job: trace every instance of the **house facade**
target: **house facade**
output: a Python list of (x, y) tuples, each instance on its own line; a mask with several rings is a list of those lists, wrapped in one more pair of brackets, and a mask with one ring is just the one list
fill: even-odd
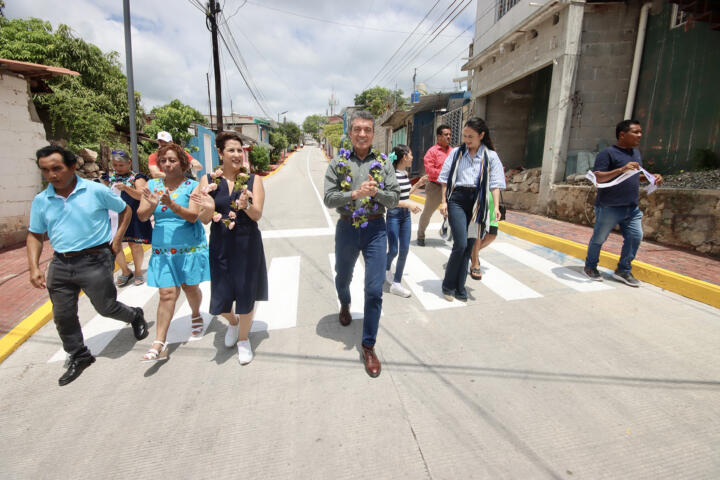
[(33, 198), (43, 189), (42, 177), (36, 164), (35, 153), (39, 148), (48, 145), (45, 128), (36, 111), (32, 98), (32, 93), (45, 91), (43, 80), (57, 75), (79, 75), (79, 73), (62, 68), (9, 60), (0, 59), (0, 141), (3, 145), (2, 166), (3, 174), (0, 178), (0, 248), (15, 245), (23, 241), (27, 235), (30, 210)]
[[(507, 192), (504, 199), (510, 206), (542, 212), (552, 197), (553, 186), (573, 174), (582, 173), (591, 168), (597, 151), (615, 142), (614, 126), (622, 119), (637, 117), (645, 126), (646, 138), (640, 150), (654, 171), (666, 173), (688, 164), (692, 143), (718, 149), (712, 125), (718, 125), (717, 90), (708, 79), (717, 78), (719, 61), (717, 50), (703, 48), (710, 42), (718, 43), (720, 33), (706, 27), (671, 32), (670, 11), (673, 5), (665, 1), (552, 1), (542, 4), (525, 0), (478, 0), (475, 35), (469, 60), (462, 68), (471, 75), (472, 113), (486, 119), (504, 166), (509, 169), (539, 169), (540, 181), (536, 191)], [(695, 124), (705, 138), (701, 140), (688, 135), (678, 141), (677, 131), (689, 132)], [(702, 128), (691, 117), (695, 111), (704, 124)], [(669, 154), (679, 158), (674, 163), (665, 160)], [(695, 88), (689, 88), (691, 77), (696, 80)]]

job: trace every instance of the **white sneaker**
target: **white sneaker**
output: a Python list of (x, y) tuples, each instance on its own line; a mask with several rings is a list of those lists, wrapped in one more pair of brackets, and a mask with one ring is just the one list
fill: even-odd
[(394, 281), (394, 275), (391, 270), (386, 270), (386, 279), (387, 283), (392, 284)]
[(237, 343), (239, 334), (239, 322), (237, 325), (233, 325), (229, 324), (228, 325), (225, 337), (225, 346), (229, 348), (233, 347)]
[(242, 340), (237, 342), (238, 354), (238, 361), (241, 365), (245, 365), (250, 363), (253, 358), (253, 354), (250, 342), (249, 340)]
[(411, 292), (407, 289), (403, 287), (400, 283), (392, 283), (389, 292), (395, 295), (396, 295), (407, 298), (411, 296)]

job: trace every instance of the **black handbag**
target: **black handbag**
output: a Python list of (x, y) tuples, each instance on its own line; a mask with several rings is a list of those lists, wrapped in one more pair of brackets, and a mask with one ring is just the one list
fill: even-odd
[(497, 221), (504, 221), (506, 218), (506, 208), (503, 201), (502, 196), (502, 191), (500, 191), (500, 206), (499, 204), (500, 217)]

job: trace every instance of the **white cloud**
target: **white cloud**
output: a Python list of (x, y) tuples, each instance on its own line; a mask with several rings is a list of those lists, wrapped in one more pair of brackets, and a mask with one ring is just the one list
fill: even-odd
[[(341, 106), (352, 104), (354, 95), (363, 89), (437, 0), (383, 1), (279, 0), (237, 0), (220, 0), (227, 18), (238, 11), (228, 22), (256, 84), (262, 92), (267, 113), (275, 118), (278, 112), (288, 110), (287, 118), (299, 123), (310, 113), (325, 113), (333, 88)], [(146, 108), (166, 103), (175, 97), (205, 113), (208, 109), (206, 76), (209, 66), (212, 79), (210, 34), (205, 26), (204, 15), (187, 0), (131, 1), (135, 89), (141, 93)], [(82, 38), (97, 45), (104, 51), (119, 51), (121, 63), (125, 63), (122, 2), (115, 0), (66, 0), (60, 4), (55, 0), (34, 0), (29, 2), (7, 2), (6, 15), (11, 18), (35, 16), (51, 22), (55, 28), (60, 23), (67, 24)], [(476, 2), (472, 2), (437, 39), (403, 70), (379, 83), (388, 88), (398, 87), (408, 94), (412, 88), (412, 72), (438, 51), (444, 51), (418, 70), (418, 83), (436, 74), (426, 82), (431, 91), (453, 89), (452, 78), (462, 76), (458, 68), (465, 61), (453, 58), (461, 53), (465, 56), (472, 34), (472, 29), (448, 47), (442, 48), (474, 21)], [(261, 114), (228, 54), (223, 51), (223, 111), (230, 113), (230, 95), (235, 113)], [(453, 3), (465, 3), (441, 0), (419, 32), (423, 32)], [(416, 35), (406, 45), (416, 45), (421, 37)], [(320, 17), (328, 22), (312, 20), (301, 16)], [(357, 25), (363, 28), (352, 28), (330, 22)], [(400, 58), (409, 59), (405, 48)]]

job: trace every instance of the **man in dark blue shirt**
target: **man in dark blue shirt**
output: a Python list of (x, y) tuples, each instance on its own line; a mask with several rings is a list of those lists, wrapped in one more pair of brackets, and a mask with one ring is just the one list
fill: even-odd
[[(637, 170), (638, 172), (614, 186), (598, 189), (595, 205), (595, 224), (592, 238), (589, 242), (584, 271), (589, 278), (596, 281), (603, 281), (597, 269), (601, 247), (614, 227), (619, 226), (624, 239), (619, 262), (613, 276), (617, 280), (634, 287), (639, 287), (639, 281), (631, 274), (631, 263), (636, 254), (643, 235), (641, 221), (643, 215), (638, 206), (639, 194), (640, 170), (642, 166), (641, 156), (637, 148), (642, 137), (642, 128), (637, 120), (624, 120), (616, 126), (617, 144), (603, 150), (596, 157), (593, 171), (598, 183), (608, 182), (629, 171)], [(656, 186), (662, 183), (662, 177), (658, 174), (654, 174)]]

